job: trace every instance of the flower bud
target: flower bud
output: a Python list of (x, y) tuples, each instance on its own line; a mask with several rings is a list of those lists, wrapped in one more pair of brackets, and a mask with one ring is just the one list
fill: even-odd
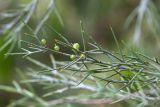
[(85, 54), (81, 54), (80, 57), (81, 59), (85, 59), (86, 58)]
[(57, 45), (55, 45), (54, 48), (55, 51), (59, 51), (60, 49), (61, 48)]
[(74, 49), (79, 50), (80, 48), (80, 47), (79, 43), (74, 43), (73, 46)]
[(42, 45), (46, 45), (47, 41), (46, 43), (46, 39), (41, 39), (41, 43)]
[(73, 60), (77, 57), (74, 55), (70, 55), (70, 59)]

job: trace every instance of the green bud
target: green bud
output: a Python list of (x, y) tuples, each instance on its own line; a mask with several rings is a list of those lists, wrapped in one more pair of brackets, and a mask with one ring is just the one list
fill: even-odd
[(54, 48), (55, 51), (59, 51), (60, 49), (61, 48), (57, 45), (55, 45)]
[(70, 59), (73, 60), (77, 57), (74, 55), (70, 55)]
[(80, 57), (81, 59), (85, 59), (86, 58), (85, 54), (81, 54)]
[(73, 46), (74, 49), (79, 50), (80, 48), (80, 47), (79, 43), (74, 43)]
[(46, 39), (41, 39), (41, 43), (42, 45), (46, 45), (47, 41), (46, 43)]

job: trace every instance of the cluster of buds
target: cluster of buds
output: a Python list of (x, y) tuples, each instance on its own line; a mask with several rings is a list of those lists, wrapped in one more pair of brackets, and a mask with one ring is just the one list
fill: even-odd
[[(80, 49), (80, 44), (78, 43), (74, 43), (72, 46), (73, 49), (77, 51), (81, 50)], [(41, 43), (42, 45), (46, 45), (47, 42), (46, 39), (42, 38), (44, 39), (41, 39)], [(56, 44), (55, 43), (54, 50), (56, 51), (60, 51), (60, 47)], [(72, 54), (71, 56), (70, 54), (70, 58), (71, 60), (75, 60), (76, 59), (76, 55)], [(80, 55), (80, 59), (85, 59), (86, 57), (84, 53), (81, 53)]]
[[(79, 43), (74, 43), (72, 47), (74, 49), (78, 51), (79, 51), (80, 47)], [(85, 54), (81, 53), (83, 54), (80, 54), (80, 59), (85, 59), (86, 58)], [(70, 55), (70, 59), (72, 60), (76, 59), (76, 55)]]

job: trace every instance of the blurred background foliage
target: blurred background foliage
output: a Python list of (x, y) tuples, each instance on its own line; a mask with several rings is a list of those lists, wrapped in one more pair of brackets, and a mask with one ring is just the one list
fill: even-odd
[[(113, 28), (119, 41), (123, 40), (130, 47), (137, 47), (141, 51), (149, 55), (160, 57), (160, 22), (160, 0), (147, 0), (151, 2), (147, 6), (147, 8), (141, 7), (146, 9), (142, 21), (137, 21), (138, 15), (142, 15), (142, 13), (134, 12), (140, 8), (142, 0), (56, 0), (55, 7), (52, 6), (54, 9), (49, 16), (46, 23), (52, 26), (59, 32), (67, 36), (70, 41), (80, 41), (81, 37), (80, 34), (80, 26), (79, 22), (82, 20), (85, 27), (85, 31), (92, 35), (97, 42), (107, 49), (116, 51), (117, 50), (112, 34), (110, 30), (110, 25)], [(26, 23), (35, 30), (41, 21), (48, 11), (50, 0), (40, 0), (32, 7), (26, 8), (26, 4), (27, 5), (37, 0), (0, 0), (0, 46), (3, 47), (6, 42), (6, 37), (13, 38), (13, 41), (7, 44), (6, 48), (0, 51), (0, 84), (10, 84), (12, 80), (17, 80), (20, 78), (16, 72), (17, 68), (22, 69), (24, 73), (26, 68), (30, 63), (22, 60), (20, 56), (10, 56), (6, 57), (4, 54), (9, 50), (15, 52), (18, 50), (18, 43), (15, 38), (26, 38), (31, 41), (34, 41), (33, 38), (29, 38), (23, 33), (32, 33), (26, 26), (19, 28), (22, 21), (19, 21), (19, 16), (28, 21)], [(39, 38), (46, 38), (49, 46), (52, 47), (54, 43), (54, 39), (53, 35), (57, 35), (51, 31), (45, 23), (39, 32), (37, 32)], [(9, 93), (0, 92), (0, 107), (7, 104), (13, 100), (16, 96)], [(41, 55), (39, 54), (34, 56), (45, 62), (49, 64), (49, 58), (45, 54)], [(137, 23), (142, 23), (138, 31), (141, 35), (135, 43), (134, 38), (136, 32)], [(63, 60), (60, 55), (56, 55), (56, 59)], [(28, 13), (31, 13), (31, 16), (27, 20)], [(14, 33), (21, 36), (15, 36), (14, 38)], [(124, 47), (124, 45), (121, 46)], [(98, 107), (104, 107), (103, 106)]]

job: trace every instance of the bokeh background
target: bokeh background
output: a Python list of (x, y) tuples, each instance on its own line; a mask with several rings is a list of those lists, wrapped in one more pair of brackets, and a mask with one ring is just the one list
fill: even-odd
[[(144, 0), (56, 0), (55, 8), (59, 15), (57, 18), (57, 13), (53, 11), (46, 22), (48, 24), (52, 26), (59, 32), (63, 34), (72, 42), (76, 41), (77, 42), (81, 42), (80, 24), (80, 20), (82, 20), (86, 32), (87, 32), (93, 36), (95, 40), (108, 50), (115, 51), (117, 50), (110, 28), (111, 27), (113, 28), (120, 43), (122, 48), (126, 47), (120, 42), (123, 41), (130, 47), (135, 47), (150, 56), (154, 56), (160, 59), (160, 23), (159, 25), (160, 19), (160, 0), (148, 0), (152, 3), (147, 4), (147, 8), (143, 7), (141, 3)], [(14, 30), (17, 26), (12, 23), (21, 13), (21, 12), (24, 7), (24, 5), (29, 4), (32, 0), (0, 0), (0, 46), (2, 46), (6, 43), (5, 38), (8, 34), (8, 32)], [(21, 70), (26, 73), (25, 67), (30, 63), (25, 61), (19, 56), (10, 56), (6, 57), (4, 54), (6, 53), (10, 46), (10, 45), (0, 52), (0, 84), (6, 85), (10, 85), (12, 82), (12, 80), (17, 80), (19, 79), (18, 75), (16, 71)], [(27, 23), (31, 28), (35, 29), (37, 24), (40, 23), (42, 18), (45, 13), (50, 2), (50, 0), (39, 0), (36, 10)], [(50, 46), (52, 46), (54, 41), (53, 35), (56, 35), (52, 31), (48, 29), (46, 25), (43, 25), (39, 33), (39, 38), (46, 38)], [(2, 107), (6, 105), (14, 99), (18, 97), (18, 95), (0, 91), (0, 107)], [(134, 11), (140, 7), (145, 8), (146, 12), (145, 12), (141, 22), (137, 21), (137, 18), (143, 13), (134, 13)], [(137, 39), (140, 41), (134, 41), (134, 38), (137, 26), (137, 23), (141, 23), (140, 30), (140, 38)], [(28, 28), (24, 27), (19, 34), (23, 37), (25, 32), (29, 33)], [(36, 56), (48, 63), (48, 57), (44, 55), (40, 55)], [(6, 15), (6, 17), (4, 13), (9, 13), (15, 12), (16, 14), (12, 16)], [(56, 59), (59, 60), (64, 60), (59, 56), (57, 54)], [(17, 51), (17, 48), (14, 48), (13, 51)], [(30, 38), (31, 42), (33, 40)], [(126, 20), (130, 20), (130, 24), (129, 21)]]

